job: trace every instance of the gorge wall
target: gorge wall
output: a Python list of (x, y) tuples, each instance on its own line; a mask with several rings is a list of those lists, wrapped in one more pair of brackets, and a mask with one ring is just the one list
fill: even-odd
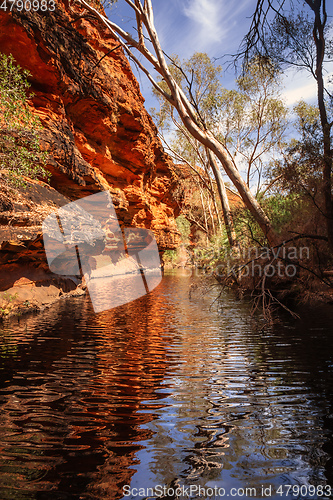
[(28, 182), (28, 189), (15, 192), (1, 180), (0, 211), (0, 262), (3, 272), (0, 278), (0, 290), (4, 290), (23, 277), (30, 281), (32, 268), (43, 274), (47, 269), (41, 237), (41, 223), (46, 215), (63, 204), (102, 190), (109, 190), (121, 224), (152, 229), (156, 237), (160, 250), (176, 248), (180, 238), (174, 221), (179, 211), (171, 193), (177, 182), (177, 175), (170, 159), (165, 153), (157, 136), (157, 130), (145, 108), (139, 85), (121, 48), (105, 27), (76, 4), (56, 3), (55, 12), (0, 11), (0, 52), (13, 55), (19, 65), (31, 73), (29, 80), (34, 96), (31, 101), (32, 108), (38, 115), (44, 128), (41, 134), (42, 148), (49, 153), (47, 168), (52, 174), (49, 186), (39, 181)]

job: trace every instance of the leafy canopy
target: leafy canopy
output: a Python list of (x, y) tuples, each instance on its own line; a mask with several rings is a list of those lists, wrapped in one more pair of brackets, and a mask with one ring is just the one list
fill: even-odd
[(319, 111), (317, 107), (301, 101), (295, 105), (293, 109), (295, 116), (294, 126), (298, 134), (298, 139), (294, 138), (285, 146), (283, 157), (273, 162), (270, 174), (271, 179), (279, 178), (278, 183), (274, 186), (278, 190), (282, 189), (285, 192), (289, 193), (310, 194), (313, 196), (320, 191), (321, 177), (321, 173), (324, 161), (323, 140), (323, 136), (320, 121)]
[[(280, 72), (267, 58), (264, 62), (255, 57), (248, 63), (243, 73), (236, 81), (236, 89), (231, 90), (224, 88), (221, 82), (222, 68), (214, 63), (206, 53), (195, 53), (190, 59), (181, 61), (178, 56), (173, 56), (169, 69), (172, 74), (197, 111), (197, 120), (203, 122), (228, 149), (239, 169), (244, 170), (247, 186), (257, 181), (260, 186), (260, 180), (264, 175), (264, 168), (269, 159), (279, 154), (282, 146), (287, 125), (287, 110), (280, 96), (281, 87)], [(171, 149), (194, 165), (201, 163), (198, 152), (205, 158), (205, 149), (194, 140), (188, 141), (188, 133), (174, 114), (173, 107), (154, 89), (154, 93), (159, 100), (161, 110), (153, 112), (157, 124), (162, 133), (172, 134)], [(166, 91), (166, 83), (162, 80), (158, 84)]]

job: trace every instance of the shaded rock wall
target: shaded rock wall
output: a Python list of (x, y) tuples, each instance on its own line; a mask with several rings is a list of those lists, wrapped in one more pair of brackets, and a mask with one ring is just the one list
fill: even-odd
[(174, 222), (176, 205), (172, 197), (172, 190), (177, 180), (172, 163), (160, 144), (155, 126), (144, 107), (144, 99), (126, 58), (114, 39), (106, 29), (77, 6), (66, 7), (58, 1), (54, 12), (16, 12), (0, 14), (0, 51), (7, 54), (12, 53), (17, 62), (31, 72), (30, 84), (35, 95), (32, 104), (45, 128), (42, 135), (43, 148), (50, 152), (48, 168), (52, 172), (51, 186), (71, 200), (105, 189), (110, 190), (119, 218), (127, 225), (150, 228), (154, 231), (160, 248), (174, 248), (178, 242), (177, 228)]

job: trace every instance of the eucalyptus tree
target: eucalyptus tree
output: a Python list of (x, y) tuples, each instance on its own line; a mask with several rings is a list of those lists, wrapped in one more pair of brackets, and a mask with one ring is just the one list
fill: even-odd
[[(316, 82), (317, 90), (317, 104), (322, 137), (322, 146), (323, 152), (321, 170), (322, 190), (324, 201), (322, 211), (325, 215), (327, 236), (330, 248), (333, 253), (333, 209), (332, 186), (332, 129), (333, 121), (332, 108), (333, 96), (324, 80), (325, 64), (333, 55), (333, 43), (327, 10), (327, 0), (299, 0), (295, 2), (283, 0), (257, 0), (256, 6), (249, 31), (245, 37), (243, 45), (239, 55), (247, 61), (255, 55), (272, 59), (283, 69), (291, 67), (308, 71)], [(298, 3), (299, 9), (295, 8)]]
[[(146, 75), (151, 83), (176, 110), (184, 126), (190, 134), (218, 158), (232, 183), (238, 191), (244, 203), (255, 219), (271, 246), (277, 244), (278, 239), (271, 222), (242, 177), (226, 147), (216, 136), (179, 85), (171, 73), (167, 63), (166, 58), (160, 43), (154, 23), (154, 14), (151, 0), (124, 0), (132, 8), (136, 18), (136, 27), (137, 37), (132, 36), (118, 25), (99, 12), (85, 0), (80, 0), (81, 5), (96, 16), (113, 34), (128, 56)], [(167, 85), (167, 92), (160, 87), (149, 69), (150, 65), (154, 68)], [(133, 48), (144, 57), (145, 63), (140, 56), (135, 56)]]
[(242, 75), (236, 81), (236, 89), (231, 90), (223, 89), (221, 93), (217, 95), (214, 120), (216, 130), (221, 140), (228, 148), (239, 168), (244, 167), (246, 180), (248, 186), (256, 180), (258, 194), (260, 190), (262, 177), (265, 176), (265, 166), (275, 157), (279, 156), (284, 146), (285, 135), (288, 123), (287, 118), (288, 111), (280, 96), (281, 83), (279, 74), (268, 59), (264, 64), (255, 57), (253, 60), (249, 61)]
[[(223, 88), (221, 81), (222, 68), (214, 64), (207, 54), (195, 53), (190, 59), (180, 62), (179, 57), (173, 57), (170, 71), (195, 107), (203, 120), (227, 148), (240, 172), (245, 167), (245, 180), (249, 188), (253, 188), (253, 178), (255, 177), (258, 193), (262, 176), (266, 174), (263, 167), (275, 156), (280, 154), (287, 125), (287, 110), (279, 94), (281, 86), (280, 75), (268, 60), (264, 65), (256, 58), (248, 63), (246, 70), (236, 81), (236, 89), (230, 90)], [(174, 108), (156, 91), (154, 91), (160, 102), (160, 111), (154, 115), (158, 118), (158, 127), (168, 130), (168, 136), (174, 125), (176, 139), (172, 141), (171, 151), (179, 158), (186, 158), (189, 162), (205, 165), (207, 156), (217, 184), (230, 245), (236, 245), (236, 238), (228, 198), (219, 166), (214, 155), (212, 155), (191, 138), (185, 128), (175, 119)], [(160, 80), (159, 85), (165, 88), (165, 83)]]
[[(236, 249), (238, 245), (227, 192), (220, 167), (214, 154), (191, 135), (175, 113), (172, 105), (155, 89), (154, 93), (160, 104), (159, 111), (153, 110), (160, 131), (167, 131), (165, 135), (173, 137), (173, 140), (165, 140), (165, 136), (161, 134), (166, 146), (176, 160), (184, 162), (194, 171), (204, 184), (213, 201), (218, 220), (219, 216), (216, 201), (216, 193), (211, 180), (211, 172), (215, 181), (220, 202), (227, 235), (231, 249)], [(170, 60), (169, 69), (170, 73), (191, 103), (200, 119), (204, 123), (213, 130), (214, 128), (213, 118), (216, 100), (222, 89), (220, 81), (222, 70), (221, 66), (215, 65), (207, 54), (196, 52), (188, 59), (181, 62), (178, 56), (173, 56)], [(163, 79), (157, 82), (163, 91), (167, 91), (166, 84)], [(197, 166), (201, 167), (206, 174), (204, 180)]]
[(324, 157), (322, 132), (320, 122), (320, 116), (318, 108), (303, 101), (299, 101), (293, 108), (293, 113), (295, 116), (294, 127), (297, 132), (297, 138), (293, 138), (287, 143), (281, 158), (275, 160), (272, 164), (270, 175), (271, 179), (278, 179), (275, 183), (276, 189), (302, 196), (311, 197), (317, 209), (320, 196), (321, 174)]

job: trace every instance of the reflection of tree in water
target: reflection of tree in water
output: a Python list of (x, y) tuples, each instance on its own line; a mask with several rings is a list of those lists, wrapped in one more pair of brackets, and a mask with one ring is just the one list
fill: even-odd
[[(227, 305), (216, 326), (212, 315), (204, 323), (202, 306), (198, 314), (190, 304), (183, 303), (181, 311), (176, 307), (173, 317), (178, 323), (178, 333), (174, 340), (173, 351), (175, 369), (168, 379), (173, 396), (169, 403), (169, 408), (163, 408), (159, 413), (159, 419), (152, 422), (153, 436), (146, 445), (154, 450), (148, 465), (159, 483), (169, 484), (178, 478), (187, 484), (197, 482), (203, 485), (208, 481), (230, 479), (231, 475), (243, 484), (258, 486), (265, 482), (277, 484), (284, 475), (292, 483), (297, 483), (302, 476), (311, 484), (325, 484), (325, 465), (327, 478), (328, 458), (323, 448), (328, 436), (323, 424), (323, 417), (329, 410), (328, 406), (332, 396), (332, 373), (319, 368), (332, 352), (331, 340), (327, 333), (327, 320), (324, 346), (319, 347), (317, 342), (313, 360), (311, 354), (314, 340), (310, 322), (300, 323), (293, 330), (283, 325), (263, 331), (249, 324), (246, 307), (234, 302), (226, 297)], [(331, 427), (326, 428), (331, 433)]]
[[(113, 332), (113, 341), (112, 348), (100, 353), (102, 365), (106, 367), (105, 382), (109, 384), (109, 392), (115, 394), (113, 406), (113, 415), (122, 417), (124, 427), (120, 435), (108, 440), (106, 444), (108, 456), (96, 475), (95, 479), (89, 490), (100, 497), (111, 498), (122, 497), (122, 485), (130, 483), (130, 477), (136, 470), (130, 467), (139, 463), (135, 455), (137, 451), (143, 447), (142, 441), (150, 439), (152, 435), (151, 431), (142, 427), (155, 417), (154, 410), (162, 407), (164, 403), (144, 404), (144, 400), (155, 401), (164, 398), (164, 394), (159, 395), (156, 391), (164, 377), (166, 363), (164, 346), (160, 334), (163, 329), (159, 313), (162, 303), (158, 295), (151, 299), (150, 295), (144, 299), (98, 315), (94, 327), (105, 325), (108, 332)], [(135, 432), (131, 435), (128, 428), (129, 421)], [(107, 367), (112, 365), (112, 375)], [(118, 423), (117, 427), (118, 431), (122, 428)], [(127, 474), (126, 480), (123, 473)]]
[[(324, 451), (332, 455), (332, 408), (332, 338), (328, 335), (330, 319), (322, 314), (315, 321), (307, 319), (300, 323), (284, 323), (272, 329), (262, 331), (249, 321), (249, 307), (225, 295), (221, 314), (209, 309), (210, 299), (189, 300), (187, 290), (189, 279), (167, 281), (152, 294), (127, 305), (95, 315), (87, 297), (62, 302), (39, 315), (2, 329), (2, 360), (0, 402), (1, 436), (8, 462), (7, 482), (18, 488), (29, 489), (31, 499), (51, 488), (64, 495), (78, 494), (85, 498), (121, 498), (123, 485), (138, 480), (142, 486), (151, 479), (156, 484), (205, 484), (210, 481), (228, 487), (280, 482), (282, 475), (293, 484), (302, 477), (313, 485), (333, 477)], [(18, 463), (18, 457), (24, 457), (25, 463)], [(33, 473), (37, 479), (32, 484)]]

